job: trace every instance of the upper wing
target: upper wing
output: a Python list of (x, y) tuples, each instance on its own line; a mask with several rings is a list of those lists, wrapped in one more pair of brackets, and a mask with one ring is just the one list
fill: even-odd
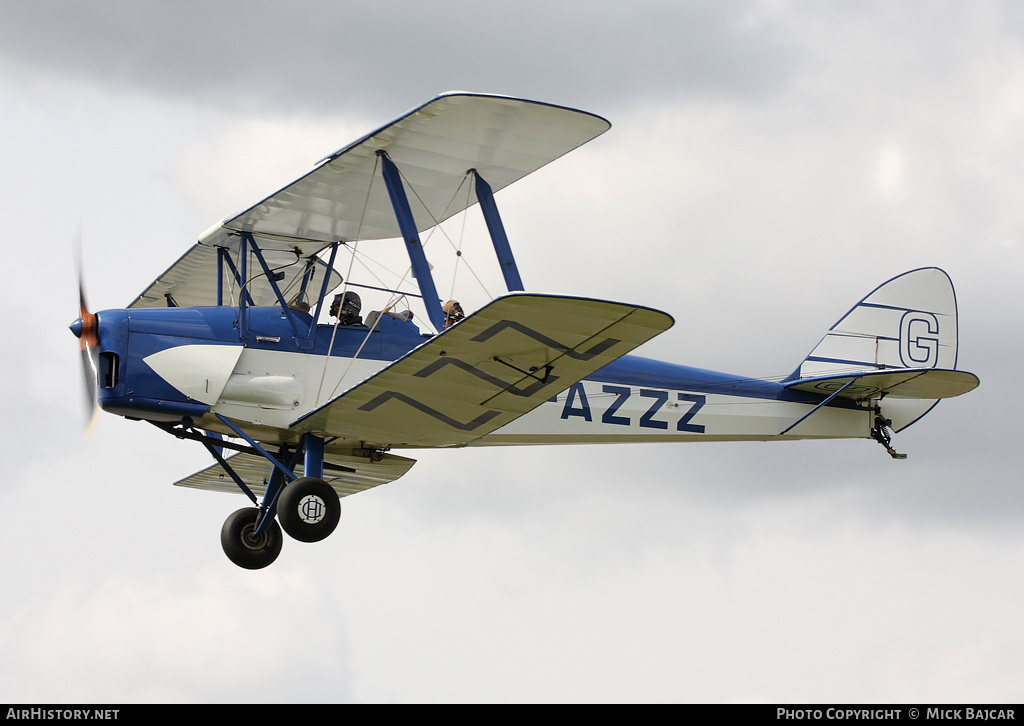
[[(218, 304), (218, 282), (221, 286), (223, 302), (227, 304), (237, 303), (240, 290), (230, 266), (219, 262), (217, 248), (197, 244), (181, 257), (130, 304), (129, 308), (167, 307), (169, 294), (175, 304), (182, 307), (201, 306), (213, 306)], [(287, 297), (299, 291), (307, 260), (285, 245), (278, 243), (275, 248), (264, 249), (264, 255), (270, 269), (283, 277), (277, 284)], [(265, 275), (250, 276), (246, 290), (256, 305), (277, 305), (276, 296)], [(328, 266), (318, 260), (306, 287), (313, 295), (319, 289)], [(328, 290), (341, 285), (342, 277), (332, 270)], [(230, 257), (237, 270), (237, 253)]]
[(674, 320), (666, 313), (638, 306), (590, 299), (528, 294), (516, 294), (499, 298), (337, 398), (295, 422), (292, 430), (359, 439), (380, 446), (438, 447), (465, 444), (491, 432), (526, 413), (671, 326)]
[[(253, 233), (272, 270), (285, 272), (282, 290), (303, 276), (303, 261), (336, 241), (395, 238), (401, 236), (385, 184), (379, 177), (377, 151), (385, 151), (398, 167), (415, 201), (413, 211), (419, 231), (431, 227), (476, 203), (474, 197), (461, 191), (470, 170), (477, 170), (495, 192), (606, 131), (611, 126), (604, 118), (572, 109), (520, 99), (483, 94), (449, 93), (438, 97), (325, 158), (313, 171), (249, 208), (202, 233), (198, 243), (146, 289), (129, 307), (165, 307), (169, 293), (180, 306), (217, 305), (218, 263), (217, 248), (227, 249), (237, 259), (241, 232)], [(257, 305), (277, 303), (266, 279), (257, 275), (246, 286)], [(229, 301), (233, 276), (223, 269), (224, 301)], [(333, 274), (330, 289), (340, 284), (340, 276)]]
[(412, 208), (419, 230), (427, 229), (467, 208), (472, 198), (458, 193), (470, 170), (475, 169), (495, 192), (606, 131), (611, 125), (603, 118), (576, 110), (515, 98), (482, 94), (450, 93), (438, 97), (329, 156), (310, 173), (205, 233), (199, 241), (203, 245), (231, 247), (238, 232), (247, 231), (257, 236), (290, 241), (304, 249), (318, 249), (337, 240), (387, 239), (401, 236), (385, 185), (376, 172), (378, 151), (385, 151), (403, 174), (406, 183), (420, 202)]

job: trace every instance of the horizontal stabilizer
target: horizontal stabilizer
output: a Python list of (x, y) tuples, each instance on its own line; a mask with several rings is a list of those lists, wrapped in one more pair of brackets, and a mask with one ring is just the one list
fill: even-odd
[[(327, 453), (325, 457), (323, 477), (341, 498), (398, 479), (411, 468), (416, 460), (385, 453), (379, 462), (367, 458)], [(272, 470), (271, 464), (262, 456), (239, 453), (227, 458), (230, 466), (256, 495), (263, 495)], [(179, 481), (174, 485), (184, 487), (214, 491), (241, 493), (240, 488), (218, 462)], [(301, 463), (294, 469), (297, 476), (302, 476), (303, 467)]]
[(797, 380), (786, 383), (786, 388), (858, 400), (864, 400), (884, 396), (907, 399), (925, 399), (930, 400), (954, 397), (970, 391), (979, 386), (979, 379), (973, 374), (962, 371), (932, 368), (884, 369), (851, 374), (827, 376)]
[(355, 387), (294, 423), (295, 432), (358, 439), (374, 446), (438, 447), (463, 445), (489, 433), (519, 417), (663, 331), (675, 322), (668, 314), (647, 308), (601, 300), (530, 294), (511, 294), (497, 299)]

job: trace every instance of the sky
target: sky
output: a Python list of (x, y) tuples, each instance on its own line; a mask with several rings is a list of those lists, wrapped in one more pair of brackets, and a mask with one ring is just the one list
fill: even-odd
[[(1024, 12), (1012, 1), (807, 2), (792, 0), (478, 3), (51, 1), (4, 0), (0, 39), (0, 209), (6, 222), (4, 255), (15, 266), (0, 288), (4, 345), (3, 454), (8, 467), (0, 492), (0, 702), (371, 702), (1014, 703), (1024, 698), (1022, 424), (1016, 414), (1024, 289)], [(948, 401), (892, 441), (909, 459), (895, 462), (873, 441), (538, 447), (414, 452), (418, 462), (402, 480), (344, 499), (339, 530), (314, 546), (288, 540), (273, 566), (253, 573), (235, 568), (220, 551), (219, 526), (245, 499), (170, 486), (211, 462), (203, 447), (108, 414), (85, 441), (78, 343), (66, 328), (77, 315), (76, 239), (80, 239), (87, 296), (93, 310), (125, 306), (211, 226), (295, 179), (325, 155), (440, 93), (454, 89), (507, 94), (584, 109), (611, 120), (610, 132), (496, 195), (527, 289), (637, 302), (672, 313), (677, 325), (639, 350), (639, 354), (748, 376), (790, 373), (832, 324), (879, 283), (918, 266), (941, 266), (956, 285), (960, 327), (959, 367), (979, 375), (979, 389)], [(482, 305), (482, 292), (467, 292), (467, 308)]]

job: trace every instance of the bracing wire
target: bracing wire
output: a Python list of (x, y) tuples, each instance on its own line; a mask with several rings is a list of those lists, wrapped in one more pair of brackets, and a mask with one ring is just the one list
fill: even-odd
[[(432, 213), (409, 181), (399, 169), (400, 174), (407, 189), (411, 190), (412, 193), (431, 219), (433, 226), (423, 243), (424, 249), (431, 240), (435, 231), (439, 231), (456, 253), (456, 268), (461, 260), (467, 269), (480, 286), (486, 296), (490, 298), (491, 294), (471, 264), (465, 259), (461, 252), (461, 240), (457, 246), (441, 225), (437, 218)], [(459, 186), (455, 191), (440, 217), (444, 218), (454, 202), (471, 172), (467, 172)], [(466, 198), (467, 202), (463, 209), (467, 209), (469, 205), (469, 196), (471, 192), (471, 185), (467, 185)], [(463, 235), (467, 217), (464, 213), (463, 220)], [(453, 290), (449, 300), (454, 296), (454, 278), (453, 281)]]
[[(452, 280), (448, 299), (455, 299), (455, 292), (456, 280), (460, 265), (463, 259), (462, 248), (465, 238), (465, 231), (468, 215), (463, 212), (458, 246), (456, 250), (456, 260), (452, 275)], [(466, 185), (466, 200), (463, 208), (468, 210), (470, 195), (472, 190), (470, 185)], [(467, 263), (467, 269), (472, 270)], [(484, 289), (486, 294), (486, 287)]]
[[(379, 157), (375, 157), (374, 169), (371, 175), (358, 226), (346, 276), (343, 280), (342, 294), (347, 292), (349, 285), (348, 280), (350, 279), (361, 232), (369, 205), (369, 201), (373, 186), (373, 182), (376, 177)], [(341, 319), (339, 315), (333, 327), (330, 341), (324, 362), (317, 394), (315, 401), (316, 406), (320, 406), (320, 398), (336, 335)], [(371, 328), (343, 373), (335, 389), (336, 390), (358, 356), (373, 330)]]
[[(405, 296), (396, 291), (403, 287), (412, 273), (411, 265), (407, 268), (397, 284), (389, 286), (367, 265), (366, 260), (379, 264), (376, 260), (359, 250), (359, 240), (368, 208), (374, 180), (377, 174), (379, 160), (375, 160), (374, 169), (372, 173), (353, 246), (349, 247), (346, 243), (342, 242), (350, 252), (349, 266), (343, 282), (342, 295), (349, 290), (351, 277), (356, 261), (376, 280), (385, 288), (393, 288), (391, 298), (381, 314), (390, 313)], [(403, 183), (433, 222), (430, 232), (422, 243), (425, 248), (438, 229), (455, 253), (455, 263), (453, 271), (449, 299), (454, 299), (457, 277), (463, 263), (487, 297), (491, 297), (489, 290), (462, 252), (468, 215), (464, 214), (457, 244), (451, 237), (428, 207), (416, 189), (399, 169)], [(467, 173), (452, 196), (439, 218), (444, 219), (465, 185), (465, 200), (463, 210), (469, 209), (473, 183), (465, 183), (471, 172)], [(321, 397), (340, 318), (334, 324), (316, 398), (316, 406), (321, 405)], [(340, 377), (331, 394), (332, 400), (377, 325), (375, 321)]]

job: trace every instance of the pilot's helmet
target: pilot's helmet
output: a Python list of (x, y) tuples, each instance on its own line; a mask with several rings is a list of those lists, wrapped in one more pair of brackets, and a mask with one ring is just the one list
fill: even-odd
[(357, 293), (350, 291), (346, 291), (348, 292), (336, 294), (329, 310), (329, 314), (333, 317), (341, 318), (344, 316), (358, 316), (361, 309), (361, 300)]
[(462, 308), (459, 302), (455, 300), (450, 300), (441, 307), (445, 315), (445, 325), (446, 327), (462, 320), (465, 316)]
[(357, 293), (348, 290), (344, 295), (341, 307), (341, 312), (353, 315), (358, 315), (361, 310), (361, 300)]

